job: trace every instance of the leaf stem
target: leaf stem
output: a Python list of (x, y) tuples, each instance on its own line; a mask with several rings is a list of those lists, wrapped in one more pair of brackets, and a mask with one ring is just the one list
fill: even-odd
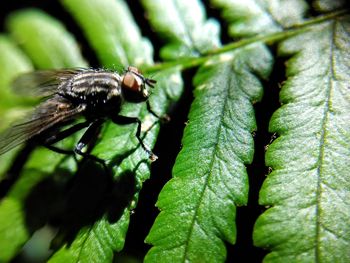
[(228, 52), (256, 43), (262, 42), (269, 45), (300, 33), (305, 32), (311, 29), (313, 25), (339, 17), (346, 14), (350, 10), (342, 10), (334, 12), (328, 14), (319, 16), (308, 20), (303, 23), (299, 24), (280, 32), (277, 32), (264, 35), (258, 35), (227, 44), (217, 49), (213, 50), (206, 54), (200, 57), (184, 58), (178, 59), (180, 60), (158, 63), (143, 69), (143, 72), (148, 74), (156, 72), (162, 70), (173, 68), (185, 69), (195, 67), (200, 65), (211, 59), (215, 56)]

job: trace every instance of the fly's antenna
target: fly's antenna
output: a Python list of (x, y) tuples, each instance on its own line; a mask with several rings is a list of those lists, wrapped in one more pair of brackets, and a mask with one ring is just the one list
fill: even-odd
[(148, 78), (144, 78), (144, 80), (145, 84), (146, 84), (152, 88), (154, 88), (154, 85), (158, 82), (156, 80)]

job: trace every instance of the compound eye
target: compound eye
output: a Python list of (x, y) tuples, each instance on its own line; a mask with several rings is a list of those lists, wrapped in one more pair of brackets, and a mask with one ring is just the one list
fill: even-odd
[(127, 72), (124, 76), (122, 83), (125, 88), (135, 91), (141, 91), (142, 81), (139, 79), (140, 78), (131, 72)]

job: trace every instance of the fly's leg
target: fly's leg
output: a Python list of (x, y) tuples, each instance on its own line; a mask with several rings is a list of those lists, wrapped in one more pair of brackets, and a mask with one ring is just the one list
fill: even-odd
[(56, 152), (60, 154), (65, 154), (70, 155), (75, 153), (73, 152), (75, 151), (71, 150), (62, 149), (52, 145), (44, 145), (46, 148), (54, 152)]
[[(96, 120), (92, 122), (90, 121), (86, 121), (82, 123), (79, 123), (69, 128), (51, 136), (44, 141), (44, 146), (49, 149), (58, 153), (65, 154), (73, 154), (75, 153), (92, 160), (97, 162), (103, 165), (103, 166), (106, 171), (108, 170), (104, 160), (92, 155), (82, 152), (82, 150), (92, 139), (95, 136), (103, 122), (103, 120)], [(82, 137), (79, 141), (74, 150), (59, 149), (58, 147), (51, 145), (61, 140), (86, 127), (88, 128)]]
[(170, 117), (166, 114), (165, 115), (161, 115), (161, 116), (154, 112), (150, 104), (149, 100), (147, 100), (146, 103), (147, 109), (149, 113), (150, 113), (157, 118), (162, 122), (166, 122), (165, 123), (170, 121)]
[(47, 148), (55, 152), (62, 154), (74, 154), (74, 151), (70, 150), (61, 149), (57, 147), (52, 145), (53, 144), (64, 139), (64, 138), (68, 137), (76, 132), (80, 131), (80, 130), (89, 126), (91, 122), (89, 121), (85, 121), (87, 122), (79, 123), (71, 127), (56, 134), (52, 135), (44, 140), (43, 145)]
[(130, 117), (118, 115), (119, 116), (114, 116), (113, 115), (112, 120), (114, 123), (123, 125), (124, 124), (128, 124), (137, 123), (137, 130), (135, 135), (139, 142), (141, 146), (148, 155), (150, 160), (153, 161), (157, 160), (158, 158), (151, 150), (148, 146), (144, 144), (140, 136), (141, 136), (141, 120), (135, 117)]
[(86, 146), (87, 146), (90, 141), (95, 137), (104, 121), (105, 120), (100, 119), (94, 120), (96, 121), (91, 122), (88, 128), (83, 135), (76, 146), (74, 150), (75, 153), (99, 163), (103, 166), (106, 171), (108, 171), (107, 165), (106, 164), (104, 160), (97, 157), (93, 155), (83, 152), (82, 149)]

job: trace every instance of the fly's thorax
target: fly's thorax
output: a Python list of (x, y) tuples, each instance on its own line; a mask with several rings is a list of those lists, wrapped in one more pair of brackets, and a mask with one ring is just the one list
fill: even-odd
[[(102, 108), (105, 106), (109, 108), (114, 105), (110, 105), (114, 103), (121, 104), (121, 97), (122, 93), (121, 88), (121, 76), (116, 73), (105, 71), (98, 71), (88, 70), (80, 73), (74, 76), (68, 80), (62, 83), (59, 88), (59, 94), (75, 103), (81, 103), (85, 104), (90, 107), (91, 107)], [(120, 105), (115, 105), (118, 107)]]

